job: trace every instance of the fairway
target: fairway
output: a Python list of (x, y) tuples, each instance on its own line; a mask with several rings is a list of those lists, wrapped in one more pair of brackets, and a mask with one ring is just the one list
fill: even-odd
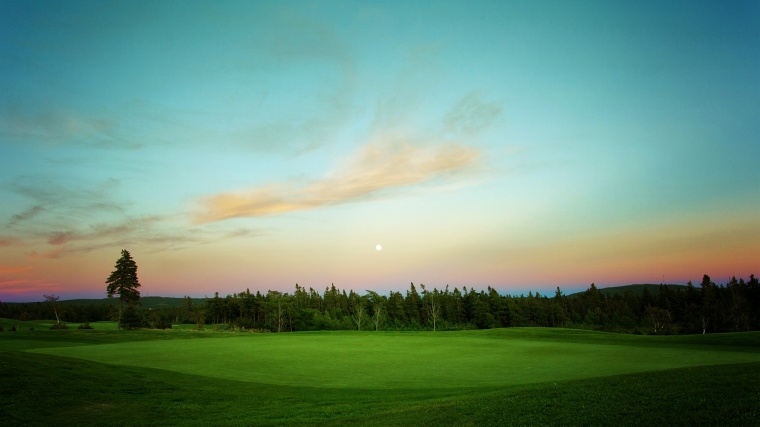
[(659, 337), (639, 336), (621, 336), (594, 332), (560, 331), (515, 328), (486, 331), (426, 332), (403, 333), (393, 332), (316, 332), (281, 334), (219, 334), (203, 339), (174, 339), (44, 348), (29, 350), (38, 353), (76, 358), (110, 364), (159, 369), (216, 378), (267, 384), (309, 387), (371, 389), (430, 389), (476, 387), (495, 387), (600, 377), (708, 365), (760, 362), (760, 353), (716, 346), (685, 345), (677, 340), (663, 340)]

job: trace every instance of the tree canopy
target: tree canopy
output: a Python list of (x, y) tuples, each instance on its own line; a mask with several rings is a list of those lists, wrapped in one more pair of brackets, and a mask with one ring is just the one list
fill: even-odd
[(107, 287), (107, 294), (110, 299), (114, 294), (118, 294), (121, 302), (130, 305), (134, 305), (139, 303), (140, 295), (139, 287), (141, 286), (137, 276), (137, 265), (127, 250), (123, 249), (121, 252), (121, 257), (116, 261), (115, 268), (106, 281)]

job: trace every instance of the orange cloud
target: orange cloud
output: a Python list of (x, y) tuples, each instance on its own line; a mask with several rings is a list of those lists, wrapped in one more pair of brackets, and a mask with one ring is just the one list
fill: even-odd
[(0, 291), (5, 294), (14, 295), (23, 295), (33, 293), (40, 293), (44, 291), (54, 290), (55, 291), (60, 290), (60, 285), (58, 284), (37, 280), (11, 279), (10, 280), (0, 279)]
[(51, 235), (48, 241), (49, 244), (54, 245), (61, 245), (66, 243), (76, 238), (76, 235), (72, 232), (56, 232)]
[(18, 266), (4, 265), (0, 265), (0, 274), (12, 274), (26, 272), (32, 269), (28, 266)]
[(20, 241), (18, 238), (7, 236), (0, 236), (0, 247), (7, 247), (16, 245), (20, 243)]
[(453, 143), (422, 146), (395, 140), (369, 144), (348, 160), (334, 172), (301, 188), (294, 188), (287, 185), (272, 185), (243, 192), (218, 194), (201, 200), (203, 211), (195, 218), (198, 223), (212, 222), (237, 217), (255, 217), (315, 208), (358, 201), (381, 193), (445, 178), (474, 168), (478, 164), (479, 153), (475, 148)]

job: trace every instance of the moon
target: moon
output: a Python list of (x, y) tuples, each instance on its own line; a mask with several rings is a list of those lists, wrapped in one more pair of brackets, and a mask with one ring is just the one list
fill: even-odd
[(377, 244), (375, 248), (377, 251), (381, 251), (382, 250), (382, 246), (381, 244)]

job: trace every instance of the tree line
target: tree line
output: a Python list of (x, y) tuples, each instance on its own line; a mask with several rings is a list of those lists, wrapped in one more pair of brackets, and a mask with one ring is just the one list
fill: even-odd
[(718, 285), (706, 274), (697, 288), (690, 281), (686, 287), (677, 289), (661, 285), (652, 293), (645, 286), (641, 293), (629, 292), (617, 295), (606, 295), (593, 284), (584, 292), (570, 296), (564, 295), (558, 287), (553, 296), (529, 292), (527, 296), (502, 295), (489, 286), (486, 290), (462, 288), (429, 289), (423, 285), (416, 286), (412, 283), (407, 291), (381, 295), (370, 290), (363, 295), (329, 286), (322, 293), (296, 285), (294, 293), (270, 291), (265, 294), (246, 291), (222, 297), (217, 294), (195, 310), (199, 322), (228, 324), (241, 329), (265, 329), (275, 331), (298, 331), (348, 329), (361, 330), (430, 330), (479, 329), (526, 326), (553, 327), (576, 327), (610, 331), (655, 334), (702, 333), (760, 330), (760, 285), (753, 274), (748, 280), (732, 278), (725, 284)]
[(629, 291), (623, 294), (607, 295), (593, 284), (584, 292), (567, 296), (558, 287), (552, 296), (529, 292), (527, 296), (502, 295), (489, 286), (485, 291), (466, 287), (438, 289), (412, 284), (403, 292), (392, 291), (386, 296), (370, 290), (361, 295), (351, 290), (341, 290), (332, 285), (321, 292), (296, 285), (292, 293), (269, 290), (265, 293), (245, 291), (221, 296), (217, 293), (200, 304), (187, 296), (180, 307), (141, 309), (131, 293), (128, 305), (61, 305), (57, 307), (50, 303), (0, 304), (0, 317), (30, 320), (35, 319), (54, 319), (56, 314), (63, 320), (71, 322), (91, 322), (101, 320), (118, 320), (130, 327), (171, 327), (171, 323), (192, 323), (201, 328), (216, 324), (234, 330), (283, 332), (325, 330), (443, 330), (530, 326), (584, 328), (608, 331), (653, 334), (686, 334), (760, 330), (760, 286), (756, 277), (751, 274), (748, 280), (732, 278), (726, 283), (718, 285), (706, 274), (698, 287), (689, 282), (686, 287), (675, 289), (661, 284), (654, 293), (645, 288), (641, 293)]

